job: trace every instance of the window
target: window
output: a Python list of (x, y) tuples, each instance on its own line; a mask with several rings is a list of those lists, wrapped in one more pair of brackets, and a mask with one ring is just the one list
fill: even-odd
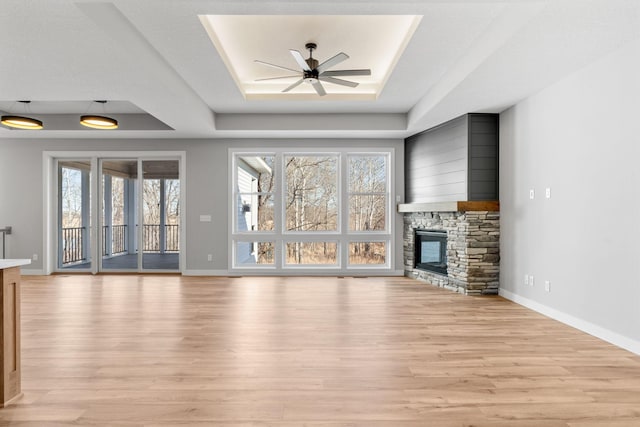
[(369, 152), (346, 150), (303, 152), (291, 150), (272, 150), (268, 152), (231, 152), (233, 189), (230, 193), (232, 200), (232, 268), (254, 268), (278, 271), (299, 269), (340, 270), (371, 268), (390, 268), (392, 233), (390, 221), (391, 190), (390, 169), (392, 150)]
[(297, 156), (285, 156), (286, 196), (285, 200), (286, 224), (286, 231), (338, 231), (337, 156)]
[(245, 155), (236, 157), (236, 187), (237, 195), (233, 203), (237, 207), (235, 232), (258, 231), (271, 231), (275, 229), (274, 210), (274, 193), (276, 189), (275, 176), (273, 172), (274, 160), (274, 155)]

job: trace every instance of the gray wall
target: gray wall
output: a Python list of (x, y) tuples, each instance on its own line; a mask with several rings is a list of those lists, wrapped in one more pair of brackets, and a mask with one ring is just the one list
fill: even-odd
[[(8, 258), (30, 258), (37, 253), (41, 259), (32, 263), (26, 270), (41, 270), (43, 249), (43, 151), (186, 151), (186, 189), (187, 253), (186, 270), (226, 271), (228, 267), (228, 151), (230, 147), (295, 147), (355, 147), (390, 147), (395, 148), (396, 195), (404, 197), (403, 152), (403, 140), (365, 140), (359, 139), (297, 140), (153, 140), (147, 139), (125, 140), (18, 140), (0, 139), (0, 225), (14, 226), (14, 234), (8, 237)], [(394, 270), (403, 270), (401, 233), (402, 227), (402, 217), (396, 213), (394, 217), (396, 226), (396, 245)], [(198, 221), (201, 214), (211, 215), (214, 220), (210, 223)], [(207, 262), (207, 254), (213, 254), (213, 262)]]
[[(638, 107), (640, 94), (640, 41), (627, 45), (502, 113), (500, 119), (501, 293), (507, 297), (636, 352), (640, 353), (640, 200), (638, 196), (640, 181), (640, 153)], [(534, 275), (534, 286), (524, 284), (524, 276)], [(550, 292), (545, 291), (544, 281), (550, 281)], [(551, 198), (545, 198), (546, 187), (551, 189)], [(535, 199), (528, 197), (531, 189), (535, 190)]]

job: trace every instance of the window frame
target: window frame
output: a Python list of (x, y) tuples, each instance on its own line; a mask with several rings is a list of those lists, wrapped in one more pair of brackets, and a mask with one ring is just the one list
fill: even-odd
[[(309, 149), (290, 147), (260, 149), (254, 147), (247, 149), (229, 148), (229, 199), (230, 203), (229, 216), (229, 271), (244, 274), (301, 274), (325, 274), (329, 272), (339, 274), (365, 274), (366, 270), (389, 273), (394, 265), (395, 245), (394, 233), (395, 213), (392, 202), (395, 198), (395, 177), (394, 173), (395, 151), (393, 147), (369, 149), (344, 147), (346, 148)], [(336, 164), (337, 230), (321, 231), (286, 231), (286, 210), (287, 186), (285, 158), (292, 156), (326, 156), (336, 155)], [(239, 192), (238, 181), (238, 159), (248, 156), (274, 156), (273, 171), (275, 182), (275, 191), (264, 193), (273, 195), (274, 230), (238, 230), (238, 215), (237, 196), (255, 193)], [(349, 193), (350, 158), (364, 156), (385, 156), (385, 192), (366, 193), (362, 195), (385, 195), (385, 223), (384, 230), (349, 230), (349, 196), (357, 193)], [(295, 242), (337, 242), (336, 264), (288, 264), (284, 258), (287, 244)], [(261, 265), (257, 264), (236, 264), (236, 250), (237, 242), (257, 242), (274, 242), (274, 264)], [(353, 242), (385, 242), (386, 251), (384, 264), (349, 264), (349, 245)]]

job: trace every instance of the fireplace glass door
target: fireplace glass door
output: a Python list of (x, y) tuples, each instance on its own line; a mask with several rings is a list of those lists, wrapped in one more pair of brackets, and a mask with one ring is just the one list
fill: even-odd
[(446, 275), (447, 273), (447, 258), (446, 254), (447, 240), (447, 235), (446, 231), (421, 230), (415, 230), (415, 268)]

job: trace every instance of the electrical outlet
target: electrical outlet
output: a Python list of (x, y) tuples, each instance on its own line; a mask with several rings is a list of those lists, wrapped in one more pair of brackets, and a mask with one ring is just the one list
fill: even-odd
[(529, 277), (529, 285), (533, 287), (534, 285), (534, 277), (535, 276), (531, 275)]
[(532, 201), (535, 197), (535, 193), (534, 189), (530, 189), (529, 192), (529, 197)]
[(551, 281), (547, 280), (545, 282), (545, 290), (546, 292), (550, 292), (550, 282)]
[(550, 188), (546, 188), (545, 191), (545, 197), (548, 199), (552, 198), (551, 197), (551, 190)]
[(529, 278), (528, 274), (525, 274), (524, 279), (524, 284), (527, 285), (529, 284)]
[(34, 261), (38, 261), (38, 254), (33, 254), (32, 256), (32, 260)]
[(207, 257), (207, 259), (210, 263), (212, 260), (212, 254), (208, 254)]

